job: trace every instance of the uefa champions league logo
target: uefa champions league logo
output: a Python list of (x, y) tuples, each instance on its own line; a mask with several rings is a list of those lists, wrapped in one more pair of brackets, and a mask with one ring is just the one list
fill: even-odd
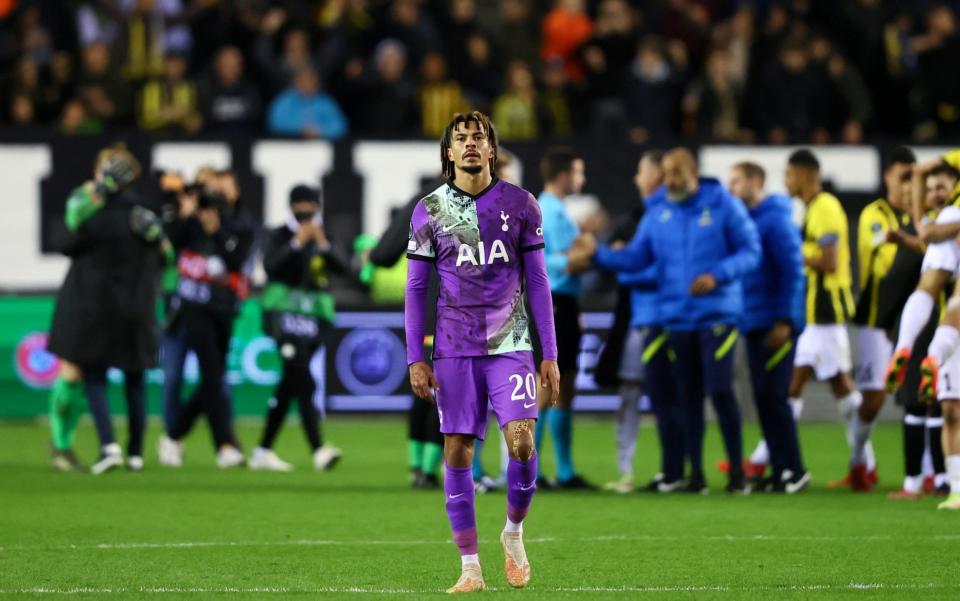
[(60, 362), (57, 358), (46, 350), (47, 342), (47, 334), (42, 332), (32, 332), (23, 337), (18, 344), (15, 351), (15, 367), (18, 375), (23, 383), (32, 388), (47, 388), (51, 386), (59, 371)]

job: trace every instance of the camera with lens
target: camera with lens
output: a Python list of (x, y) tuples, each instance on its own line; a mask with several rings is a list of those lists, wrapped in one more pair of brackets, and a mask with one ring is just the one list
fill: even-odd
[(219, 212), (225, 207), (227, 203), (225, 195), (221, 192), (202, 188), (199, 188), (198, 205), (197, 205), (199, 209), (213, 209)]

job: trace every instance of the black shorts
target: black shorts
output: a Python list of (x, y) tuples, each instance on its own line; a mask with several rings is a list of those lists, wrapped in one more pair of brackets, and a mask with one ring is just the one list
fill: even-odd
[(576, 297), (564, 294), (552, 293), (555, 327), (558, 352), (558, 366), (561, 373), (577, 370), (577, 362), (580, 346), (580, 341), (582, 333), (580, 325), (580, 310), (579, 303)]

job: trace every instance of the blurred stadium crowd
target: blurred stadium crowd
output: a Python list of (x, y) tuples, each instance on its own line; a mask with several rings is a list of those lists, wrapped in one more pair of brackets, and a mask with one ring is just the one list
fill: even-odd
[(490, 113), (505, 141), (569, 136), (576, 133), (623, 136), (637, 143), (685, 138), (720, 142), (858, 143), (865, 137), (934, 141), (955, 137), (960, 127), (960, 79), (945, 76), (960, 58), (955, 2), (856, 0), (817, 3), (812, 0), (263, 0), (100, 0), (80, 1), (1, 0), (0, 5), (0, 75), (3, 83), (3, 123), (14, 128), (51, 128), (69, 136), (135, 127), (167, 136), (244, 133), (334, 139), (349, 135), (380, 137), (437, 137), (451, 114), (471, 107)]

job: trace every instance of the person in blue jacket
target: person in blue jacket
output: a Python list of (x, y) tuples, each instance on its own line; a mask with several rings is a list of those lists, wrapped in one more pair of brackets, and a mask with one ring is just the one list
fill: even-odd
[(348, 127), (347, 120), (334, 98), (320, 91), (318, 77), (312, 68), (304, 68), (297, 72), (292, 86), (281, 92), (271, 103), (268, 112), (268, 127), (270, 132), (275, 134), (332, 140), (338, 140), (347, 134)]
[[(683, 466), (684, 458), (682, 414), (678, 411), (676, 388), (672, 377), (665, 332), (660, 328), (657, 307), (657, 291), (656, 266), (652, 265), (638, 272), (622, 272), (617, 275), (618, 284), (626, 294), (626, 318), (621, 321), (620, 308), (594, 373), (599, 383), (602, 362), (615, 362), (621, 402), (616, 425), (617, 465), (621, 478), (606, 484), (604, 488), (619, 493), (628, 493), (636, 489), (633, 467), (640, 422), (639, 407), (642, 393), (647, 395), (656, 418), (661, 454), (660, 471), (644, 489), (651, 492), (672, 492), (683, 487)], [(621, 231), (613, 235), (613, 248), (621, 247), (638, 234), (643, 213), (654, 208), (664, 197), (654, 195), (662, 185), (662, 150), (647, 150), (640, 159), (634, 181), (644, 203), (629, 232)], [(612, 358), (605, 358), (608, 352), (614, 354)]]
[(660, 322), (668, 334), (667, 341), (674, 356), (673, 371), (685, 415), (685, 446), (692, 467), (687, 491), (706, 494), (707, 487), (702, 465), (702, 452), (705, 427), (703, 398), (706, 393), (712, 397), (731, 468), (727, 491), (735, 493), (749, 493), (742, 468), (742, 433), (740, 412), (732, 385), (733, 349), (738, 337), (737, 325), (742, 315), (742, 278), (760, 263), (761, 249), (757, 231), (743, 206), (716, 179), (699, 177), (696, 161), (689, 150), (680, 147), (666, 154), (663, 161), (664, 186), (655, 196), (665, 196), (644, 218), (638, 235), (620, 251), (600, 245), (590, 236), (580, 237), (569, 255), (573, 268), (592, 257), (597, 266), (616, 271), (636, 271), (652, 265), (656, 268), (658, 286), (657, 303)]
[(799, 230), (792, 220), (792, 201), (788, 196), (781, 194), (764, 195), (765, 171), (754, 162), (742, 162), (732, 168), (728, 187), (746, 206), (760, 236), (763, 254), (759, 268), (748, 273), (743, 279), (744, 309), (739, 326), (746, 336), (748, 363), (758, 416), (768, 451), (772, 474), (760, 483), (761, 490), (791, 493), (799, 492), (809, 484), (810, 476), (803, 464), (795, 421), (788, 399), (796, 335), (803, 327), (805, 282)]

